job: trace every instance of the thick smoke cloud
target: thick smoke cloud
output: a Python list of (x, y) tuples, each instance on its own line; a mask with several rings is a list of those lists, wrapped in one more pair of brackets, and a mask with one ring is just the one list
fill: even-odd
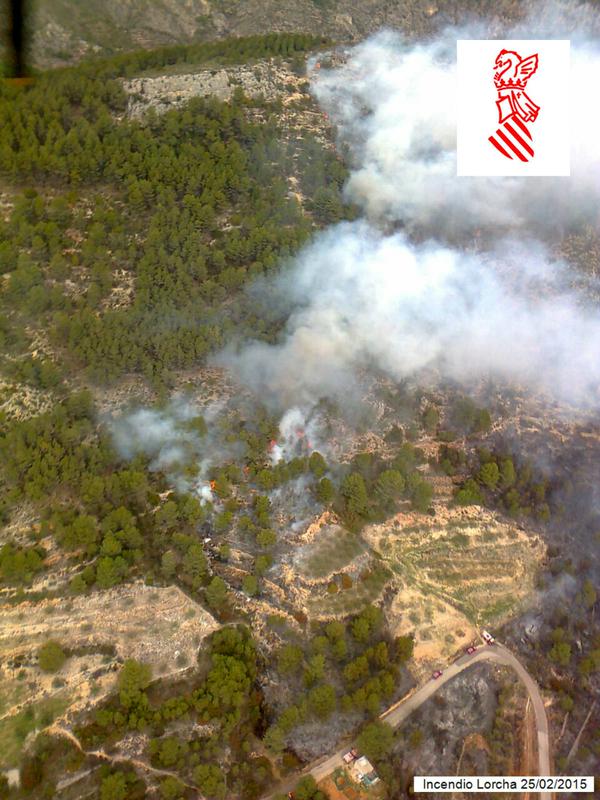
[(573, 10), (568, 21), (557, 7), (544, 4), (528, 23), (506, 31), (503, 38), (572, 38), (571, 53), (572, 105), (564, 111), (571, 118), (571, 178), (456, 178), (456, 73), (455, 64), (456, 40), (485, 37), (480, 23), (448, 29), (432, 42), (416, 44), (405, 41), (400, 33), (382, 32), (354, 48), (344, 66), (315, 73), (312, 91), (338, 128), (340, 142), (348, 147), (354, 168), (346, 189), (346, 197), (358, 205), (371, 220), (394, 222), (438, 235), (485, 228), (486, 232), (518, 228), (546, 233), (586, 218), (597, 222), (600, 217), (600, 149), (597, 142), (600, 125), (600, 105), (592, 99), (589, 88), (600, 83), (600, 52), (594, 40), (585, 40), (587, 15)]
[[(181, 397), (176, 397), (163, 409), (140, 408), (111, 421), (110, 427), (115, 447), (122, 457), (132, 459), (139, 455), (150, 458), (150, 470), (164, 472), (178, 491), (196, 493), (203, 503), (214, 500), (208, 478), (209, 468), (233, 453), (231, 445), (222, 441), (211, 424), (220, 411), (217, 405), (200, 408)], [(208, 429), (200, 428), (193, 423), (200, 419), (209, 424)]]
[[(538, 239), (597, 217), (600, 194), (600, 106), (582, 96), (600, 82), (600, 49), (588, 42), (576, 11), (565, 30), (562, 9), (544, 5), (545, 29), (537, 24), (506, 32), (506, 37), (571, 38), (573, 69), (572, 177), (568, 178), (457, 178), (455, 174), (454, 60), (456, 39), (482, 36), (477, 25), (444, 31), (434, 42), (409, 44), (397, 33), (384, 32), (355, 47), (342, 67), (320, 72), (313, 89), (321, 104), (337, 124), (341, 141), (349, 147), (353, 164), (345, 195), (363, 209), (366, 220), (337, 225), (320, 235), (298, 256), (295, 265), (274, 282), (273, 293), (291, 312), (278, 346), (255, 342), (222, 354), (220, 361), (232, 367), (247, 384), (278, 407), (312, 403), (324, 396), (343, 401), (356, 397), (361, 369), (375, 367), (398, 379), (433, 366), (442, 376), (466, 382), (488, 375), (547, 390), (570, 402), (597, 405), (600, 376), (600, 314), (584, 306), (582, 298), (563, 287), (566, 265), (554, 262)], [(488, 229), (478, 241), (489, 249), (484, 255), (473, 253), (473, 230)]]
[(502, 256), (460, 253), (433, 242), (415, 246), (403, 234), (383, 235), (364, 222), (342, 224), (321, 235), (301, 255), (292, 274), (281, 284), (282, 290), (291, 293), (297, 303), (279, 347), (254, 342), (229, 359), (247, 384), (285, 406), (293, 401), (307, 404), (325, 395), (345, 402), (359, 370), (375, 365), (397, 380), (430, 366), (457, 380), (469, 381), (488, 374), (541, 386), (574, 401), (594, 401), (600, 374), (600, 316), (579, 305), (577, 295), (558, 292), (562, 275), (559, 264), (548, 262), (537, 245), (503, 242)]

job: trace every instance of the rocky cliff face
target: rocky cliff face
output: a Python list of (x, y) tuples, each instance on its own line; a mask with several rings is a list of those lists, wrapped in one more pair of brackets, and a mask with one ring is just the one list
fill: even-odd
[(92, 52), (113, 53), (118, 51), (211, 39), (232, 35), (248, 35), (273, 31), (300, 31), (327, 35), (339, 41), (352, 41), (384, 26), (401, 29), (411, 35), (425, 36), (441, 24), (463, 20), (467, 12), (492, 14), (495, 20), (515, 17), (524, 12), (524, 5), (514, 0), (500, 0), (492, 5), (481, 0), (340, 0), (86, 0), (37, 0), (32, 19), (34, 60), (42, 66), (73, 62)]

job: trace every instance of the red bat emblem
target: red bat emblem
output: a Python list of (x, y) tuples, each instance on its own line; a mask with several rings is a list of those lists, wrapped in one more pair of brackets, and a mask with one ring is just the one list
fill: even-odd
[(537, 71), (539, 60), (537, 53), (523, 58), (516, 52), (502, 49), (497, 57), (494, 66), (494, 82), (498, 95), (497, 103), (500, 126), (488, 140), (502, 155), (511, 160), (515, 157), (524, 162), (529, 161), (534, 155), (532, 137), (526, 124), (536, 121), (540, 108), (524, 91), (529, 78)]

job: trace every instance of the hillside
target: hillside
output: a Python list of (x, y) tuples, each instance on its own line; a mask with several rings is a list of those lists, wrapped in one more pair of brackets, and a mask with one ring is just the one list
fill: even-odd
[[(371, 149), (382, 154), (401, 128), (394, 87), (351, 95), (369, 73), (339, 42), (391, 23), (418, 37), (459, 14), (465, 3), (328, 2), (71, 2), (51, 0), (38, 6), (39, 63), (71, 61), (96, 51), (101, 57), (42, 73), (24, 86), (0, 85), (0, 798), (76, 800), (259, 800), (294, 782), (310, 763), (355, 742), (377, 767), (382, 784), (369, 794), (336, 769), (323, 786), (332, 798), (409, 798), (410, 775), (445, 769), (447, 774), (530, 774), (536, 762), (528, 697), (503, 666), (482, 664), (456, 678), (394, 732), (377, 718), (420, 686), (431, 687), (490, 632), (534, 674), (547, 708), (557, 769), (590, 775), (600, 748), (599, 721), (586, 715), (600, 687), (599, 548), (600, 427), (595, 399), (586, 409), (531, 377), (540, 348), (529, 316), (510, 319), (532, 352), (523, 354), (505, 319), (494, 328), (495, 308), (525, 294), (528, 308), (560, 311), (549, 328), (554, 362), (568, 356), (571, 388), (593, 382), (600, 359), (589, 358), (579, 376), (585, 332), (600, 332), (597, 298), (599, 235), (586, 219), (545, 233), (553, 271), (562, 252), (568, 291), (543, 271), (543, 255), (526, 276), (518, 268), (532, 253), (494, 255), (495, 238), (473, 218), (445, 234), (437, 183), (427, 199), (433, 222), (363, 214), (352, 186), (361, 167), (360, 146), (374, 118), (391, 124)], [(391, 157), (383, 176), (394, 181), (388, 200), (413, 199), (417, 192)], [(399, 145), (400, 161), (436, 169), (436, 146)], [(521, 371), (496, 374), (492, 356), (509, 341)], [(294, 791), (298, 800), (324, 800), (310, 781)], [(473, 372), (461, 373), (456, 354), (482, 357)], [(495, 3), (496, 17), (518, 13), (520, 3)], [(526, 212), (509, 231), (516, 238), (528, 230)], [(347, 118), (360, 127), (361, 137), (344, 136)], [(344, 89), (326, 98), (333, 79)]]
[(479, 11), (500, 18), (522, 14), (522, 6), (514, 0), (500, 0), (491, 11), (487, 3), (458, 0), (402, 0), (398, 3), (387, 0), (241, 0), (161, 0), (157, 3), (146, 0), (93, 0), (83, 3), (78, 0), (36, 0), (32, 25), (34, 33), (33, 52), (35, 61), (41, 65), (56, 65), (75, 61), (86, 55), (97, 53), (104, 54), (170, 44), (209, 40), (227, 36), (243, 36), (270, 31), (303, 31), (318, 35), (325, 35), (340, 41), (356, 40), (384, 26), (399, 28), (411, 36), (425, 36), (441, 24), (456, 21), (467, 6), (474, 14)]

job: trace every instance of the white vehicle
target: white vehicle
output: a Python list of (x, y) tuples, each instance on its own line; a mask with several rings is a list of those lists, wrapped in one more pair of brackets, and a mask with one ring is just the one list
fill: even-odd
[(495, 642), (495, 638), (489, 633), (483, 629), (482, 633), (482, 637), (486, 643), (491, 645)]

